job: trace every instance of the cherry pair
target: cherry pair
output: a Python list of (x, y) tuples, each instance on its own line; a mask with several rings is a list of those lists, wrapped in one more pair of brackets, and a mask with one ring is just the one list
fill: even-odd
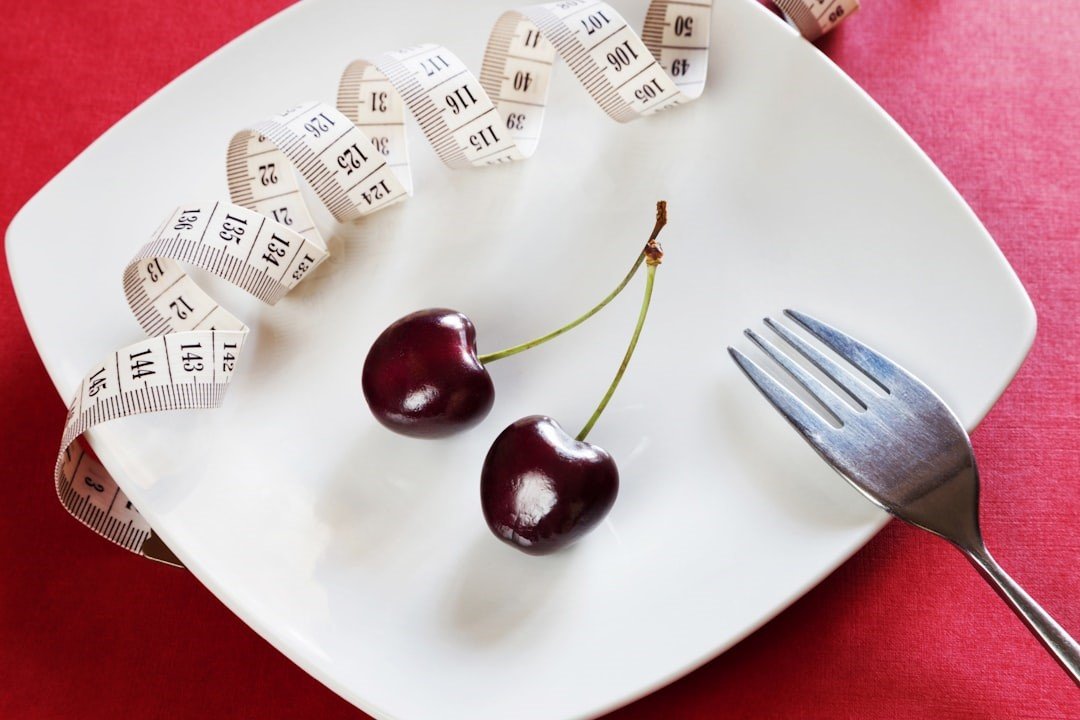
[(481, 503), (488, 526), (498, 538), (529, 554), (548, 554), (568, 545), (595, 527), (613, 506), (620, 485), (617, 467), (609, 452), (584, 440), (613, 394), (633, 354), (649, 308), (656, 268), (664, 255), (656, 239), (666, 222), (666, 202), (657, 203), (656, 223), (646, 245), (625, 278), (605, 299), (576, 320), (542, 337), (494, 353), (477, 355), (475, 326), (463, 313), (441, 308), (418, 311), (396, 321), (380, 334), (367, 354), (362, 375), (363, 393), (374, 416), (388, 429), (416, 438), (444, 437), (473, 427), (485, 418), (494, 404), (494, 386), (485, 365), (549, 341), (584, 322), (618, 295), (644, 262), (647, 269), (646, 286), (637, 324), (618, 372), (591, 418), (576, 437), (571, 437), (553, 418), (537, 415), (522, 418), (503, 430), (489, 449), (481, 474)]

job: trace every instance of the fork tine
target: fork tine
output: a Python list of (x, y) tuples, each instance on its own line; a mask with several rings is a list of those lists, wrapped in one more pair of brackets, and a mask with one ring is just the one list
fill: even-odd
[(863, 381), (818, 350), (785, 326), (775, 322), (770, 318), (765, 318), (763, 323), (812, 363), (842, 389), (858, 404), (865, 410), (868, 406), (868, 402), (874, 397), (874, 393)]
[(890, 385), (907, 374), (894, 363), (870, 348), (844, 333), (810, 316), (787, 308), (783, 313), (794, 320), (848, 362), (858, 368), (886, 392), (891, 393)]
[(831, 391), (828, 387), (770, 342), (751, 329), (744, 330), (747, 337), (790, 375), (820, 403), (824, 406), (839, 424), (843, 425), (846, 418), (850, 417), (852, 409)]
[(835, 429), (796, 396), (777, 382), (759, 366), (737, 349), (728, 347), (729, 354), (748, 378), (757, 388), (803, 437), (816, 446), (819, 440)]

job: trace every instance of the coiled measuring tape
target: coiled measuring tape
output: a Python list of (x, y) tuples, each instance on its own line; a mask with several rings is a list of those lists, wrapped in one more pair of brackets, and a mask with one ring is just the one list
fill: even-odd
[[(490, 35), (478, 80), (447, 47), (423, 44), (351, 63), (341, 79), (336, 107), (308, 102), (237, 133), (229, 143), (226, 164), (230, 202), (202, 202), (177, 206), (123, 270), (123, 287), (127, 302), (148, 338), (112, 353), (88, 372), (71, 401), (53, 477), (63, 507), (87, 526), (130, 551), (171, 564), (180, 564), (100, 463), (85, 448), (79, 438), (92, 427), (122, 417), (169, 410), (214, 408), (221, 405), (250, 330), (194, 281), (182, 266), (196, 266), (273, 305), (321, 264), (329, 254), (301, 192), (300, 177), (339, 222), (350, 222), (407, 198), (413, 192), (404, 123), (407, 109), (439, 157), (453, 168), (501, 164), (530, 157), (536, 150), (546, 107), (551, 70), (557, 56), (562, 58), (598, 105), (615, 120), (625, 123), (699, 98), (705, 86), (712, 0), (654, 0), (648, 8), (642, 34), (638, 35), (611, 5), (597, 0), (567, 0), (510, 11), (499, 17)], [(837, 22), (825, 10), (812, 14), (822, 0), (777, 1), (801, 29), (797, 7), (828, 23), (817, 25), (819, 35)], [(855, 0), (834, 0), (838, 7), (857, 7)]]

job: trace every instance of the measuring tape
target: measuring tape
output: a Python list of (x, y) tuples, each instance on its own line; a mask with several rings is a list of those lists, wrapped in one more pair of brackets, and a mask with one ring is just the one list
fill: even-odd
[[(82, 446), (81, 436), (96, 425), (126, 416), (170, 410), (220, 407), (250, 330), (195, 282), (183, 266), (199, 267), (273, 306), (326, 259), (328, 252), (301, 191), (301, 177), (338, 222), (352, 222), (412, 195), (405, 125), (408, 110), (439, 157), (452, 168), (501, 164), (531, 157), (538, 145), (554, 59), (561, 57), (597, 104), (616, 121), (625, 122), (692, 101), (703, 92), (706, 76), (712, 0), (653, 0), (640, 37), (613, 7), (597, 0), (568, 0), (509, 11), (498, 18), (488, 40), (479, 79), (446, 47), (431, 44), (411, 47), (349, 64), (340, 82), (336, 108), (319, 102), (306, 103), (238, 132), (229, 142), (226, 165), (230, 202), (193, 203), (177, 206), (123, 270), (123, 288), (129, 307), (148, 338), (118, 350), (90, 369), (70, 404), (54, 475), (58, 497), (71, 515), (114, 543), (149, 558), (180, 565), (101, 464)], [(776, 2), (808, 37), (820, 36), (858, 6), (856, 0), (780, 0)], [(813, 17), (814, 33), (803, 27)]]
[(791, 24), (795, 26), (803, 36), (812, 41), (818, 39), (860, 8), (859, 0), (773, 0)]

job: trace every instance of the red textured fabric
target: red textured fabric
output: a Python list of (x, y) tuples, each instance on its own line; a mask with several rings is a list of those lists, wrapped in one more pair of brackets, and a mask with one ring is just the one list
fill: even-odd
[[(1080, 150), (1080, 3), (864, 1), (866, 7), (820, 45), (910, 132), (970, 202), (1020, 274), (1040, 314), (1035, 348), (1015, 382), (973, 437), (984, 475), (983, 523), (988, 542), (1005, 567), (1071, 631), (1080, 636), (1080, 430), (1078, 424), (1080, 345)], [(43, 371), (15, 304), (7, 271), (0, 278), (0, 374), (3, 518), (0, 524), (0, 718), (219, 717), (356, 717), (360, 714), (309, 677), (254, 634), (186, 573), (139, 559), (104, 542), (68, 518), (54, 497), (49, 477), (65, 409)], [(611, 716), (619, 720), (654, 718), (1080, 718), (1080, 693), (955, 551), (936, 539), (894, 523), (831, 577), (760, 631), (708, 666)], [(0, 28), (0, 133), (7, 155), (0, 167), (0, 227), (5, 230), (17, 208), (93, 139), (173, 77), (227, 41), (288, 4), (287, 0), (245, 0), (238, 2), (3, 0)]]

